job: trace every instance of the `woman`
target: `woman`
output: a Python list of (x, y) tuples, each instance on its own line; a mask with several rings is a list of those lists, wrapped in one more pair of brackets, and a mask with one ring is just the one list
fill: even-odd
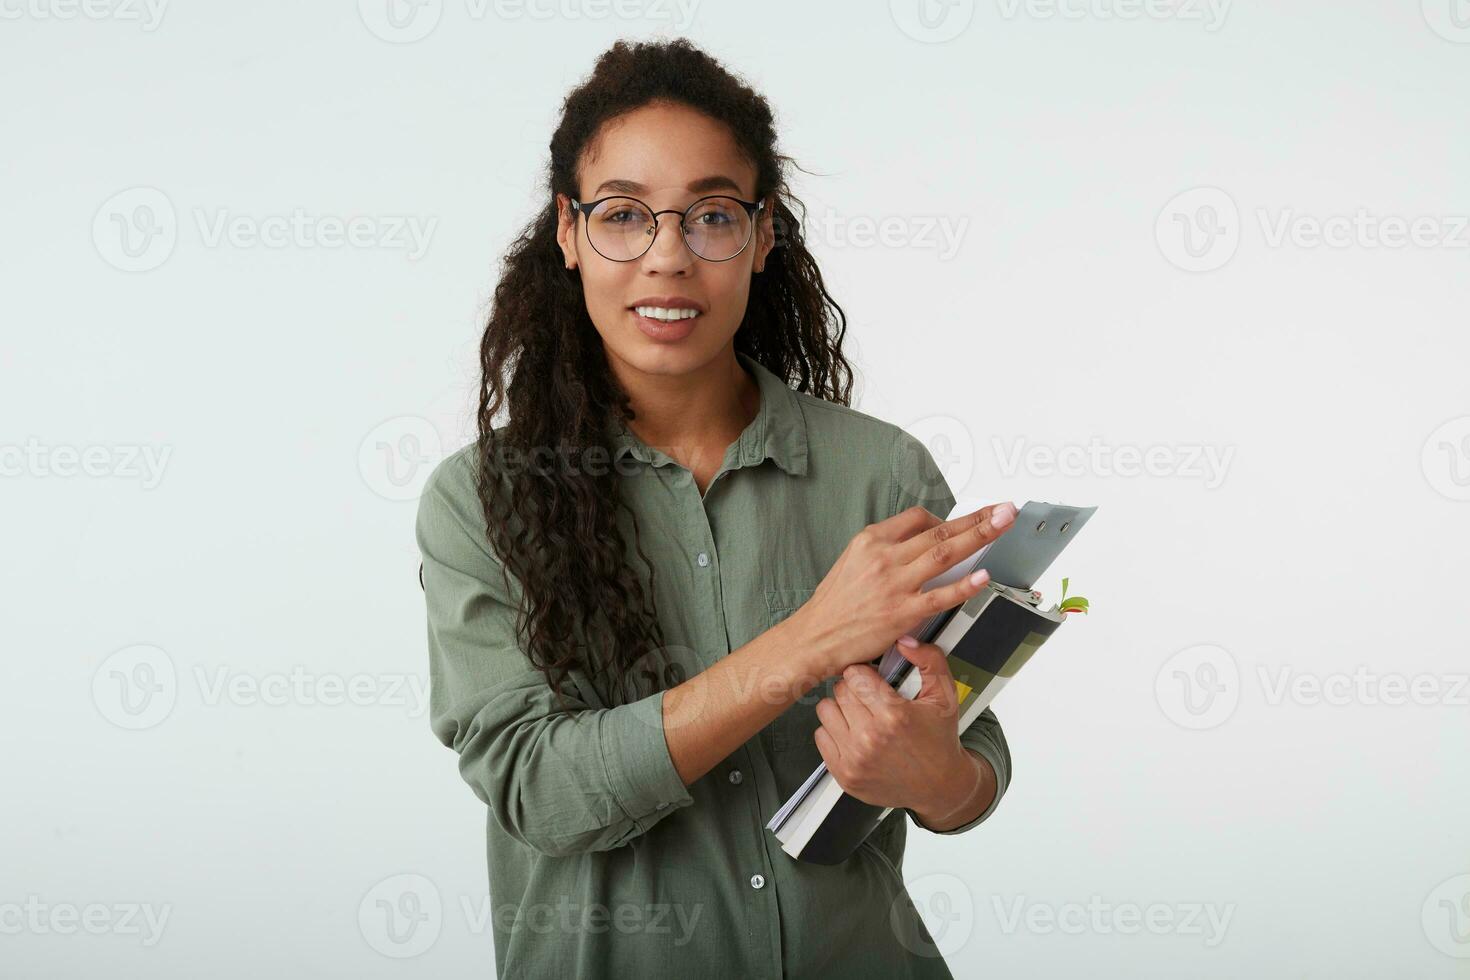
[[(552, 140), (547, 204), (508, 253), (483, 339), (478, 441), (439, 464), (423, 492), (417, 526), (428, 610), (433, 732), (459, 754), (460, 772), (486, 806), (496, 965), (501, 977), (947, 977), (900, 879), (907, 818), (940, 834), (967, 831), (993, 811), (1009, 778), (1010, 754), (991, 711), (957, 738), (953, 686), (941, 651), (905, 635), (933, 612), (959, 604), (984, 588), (984, 575), (924, 594), (921, 584), (1002, 532), (1015, 510), (1004, 503), (944, 523), (954, 500), (928, 451), (900, 428), (848, 408), (851, 373), (840, 348), (845, 324), (800, 236), (767, 103), (695, 46), (682, 41), (613, 46), (567, 100)], [(821, 866), (789, 859), (764, 824), (822, 760), (851, 794), (898, 809), (843, 865)], [(899, 700), (868, 663), (897, 641), (926, 678), (917, 701)]]

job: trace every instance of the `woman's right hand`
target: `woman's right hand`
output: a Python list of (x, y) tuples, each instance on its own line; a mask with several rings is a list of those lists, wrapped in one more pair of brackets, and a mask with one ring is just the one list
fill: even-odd
[(822, 677), (837, 675), (848, 665), (869, 662), (892, 646), (899, 637), (918, 628), (932, 615), (960, 604), (982, 591), (989, 575), (982, 571), (929, 591), (921, 591), (923, 584), (1002, 535), (1014, 520), (1016, 507), (1004, 501), (946, 521), (917, 505), (863, 529), (851, 541), (808, 601), (786, 620), (812, 670)]

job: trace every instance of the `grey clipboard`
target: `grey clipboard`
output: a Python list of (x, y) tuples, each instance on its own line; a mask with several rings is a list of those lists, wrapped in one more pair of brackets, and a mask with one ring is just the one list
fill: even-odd
[(1098, 507), (1080, 507), (1031, 501), (1021, 507), (1011, 527), (999, 538), (981, 551), (972, 567), (987, 569), (992, 582), (1020, 589), (1031, 589), (1094, 513)]

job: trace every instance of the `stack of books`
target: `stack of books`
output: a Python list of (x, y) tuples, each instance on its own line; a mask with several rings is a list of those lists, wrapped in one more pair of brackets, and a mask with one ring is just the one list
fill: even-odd
[[(923, 643), (935, 643), (945, 652), (958, 695), (957, 732), (966, 730), (1064, 620), (1066, 612), (1085, 607), (1059, 604), (1040, 609), (1041, 595), (1032, 586), (1098, 508), (1032, 502), (1021, 507), (1010, 530), (923, 585), (925, 591), (957, 580), (983, 567), (991, 574), (986, 588), (964, 603), (929, 617), (913, 635)], [(892, 810), (860, 801), (844, 792), (822, 763), (767, 824), (790, 856), (818, 864), (835, 864), (847, 859)], [(912, 700), (921, 688), (922, 674), (894, 647), (876, 662), (878, 673), (904, 697)], [(975, 508), (957, 504), (949, 520)]]

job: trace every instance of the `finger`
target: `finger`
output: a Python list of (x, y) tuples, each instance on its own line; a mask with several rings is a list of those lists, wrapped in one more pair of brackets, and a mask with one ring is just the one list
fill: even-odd
[(921, 687), (914, 700), (927, 702), (943, 708), (948, 713), (957, 707), (958, 699), (954, 680), (948, 665), (948, 659), (942, 648), (935, 644), (921, 644), (912, 648), (899, 644), (897, 648), (903, 656), (911, 662), (921, 675)]
[(850, 686), (860, 701), (872, 711), (883, 710), (897, 703), (901, 704), (906, 701), (885, 681), (871, 665), (851, 665), (844, 670), (843, 678)]
[(872, 722), (872, 712), (852, 690), (846, 679), (838, 681), (834, 686), (833, 693), (834, 698), (841, 709), (849, 729), (861, 729)]
[(832, 698), (822, 698), (816, 706), (816, 713), (822, 725), (840, 741), (844, 740), (848, 737), (849, 727), (841, 709)]
[(898, 542), (906, 540), (943, 522), (943, 520), (922, 507), (914, 505), (884, 520), (869, 526), (872, 532), (881, 540), (891, 542)]
[(906, 603), (906, 614), (925, 620), (934, 615), (966, 601), (981, 592), (990, 582), (989, 570), (981, 569), (957, 581), (918, 593), (910, 597)]
[(821, 756), (829, 771), (835, 771), (841, 764), (842, 755), (839, 746), (829, 732), (822, 728), (818, 728), (814, 734), (814, 741)]
[(941, 522), (901, 542), (894, 550), (894, 557), (915, 567), (916, 574), (922, 574), (921, 583), (938, 574), (997, 538), (1013, 523), (1016, 513), (1014, 503), (1000, 502), (950, 520)]

